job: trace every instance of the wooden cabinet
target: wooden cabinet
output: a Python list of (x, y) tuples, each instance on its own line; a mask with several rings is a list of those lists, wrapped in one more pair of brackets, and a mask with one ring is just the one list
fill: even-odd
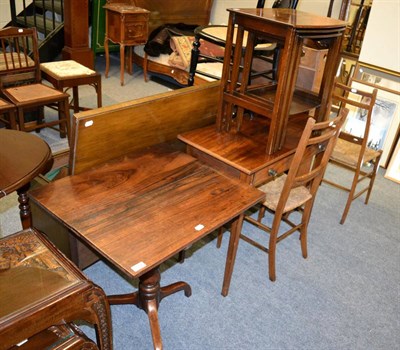
[[(108, 76), (109, 68), (109, 51), (108, 42), (109, 40), (120, 45), (120, 63), (121, 61), (120, 73), (121, 85), (124, 85), (125, 52), (125, 46), (130, 47), (146, 43), (148, 35), (148, 31), (149, 11), (132, 5), (117, 3), (109, 3), (104, 6), (106, 13), (106, 29), (104, 45), (106, 58), (106, 66), (105, 75)], [(132, 73), (132, 66), (131, 47), (130, 49), (127, 63), (129, 73)]]

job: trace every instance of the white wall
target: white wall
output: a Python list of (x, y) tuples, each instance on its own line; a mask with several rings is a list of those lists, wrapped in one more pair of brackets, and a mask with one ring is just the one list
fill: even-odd
[(364, 39), (359, 58), (360, 62), (368, 63), (380, 67), (395, 71), (400, 73), (400, 0), (374, 0), (369, 19)]
[[(6, 26), (10, 21), (11, 20), (11, 16), (9, 6), (9, 0), (0, 0), (0, 28), (2, 28)], [(23, 3), (22, 1), (16, 1), (16, 8), (17, 14), (21, 11), (23, 6), (22, 7)], [(29, 0), (25, 2), (27, 7), (32, 1), (33, 0)]]

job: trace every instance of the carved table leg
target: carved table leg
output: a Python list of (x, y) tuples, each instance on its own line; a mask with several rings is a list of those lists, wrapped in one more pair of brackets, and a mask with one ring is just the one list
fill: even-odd
[(17, 190), (19, 205), (20, 212), (20, 216), (22, 224), (23, 229), (27, 229), (31, 227), (32, 225), (31, 211), (29, 202), (29, 198), (27, 194), (27, 190), (28, 191), (30, 187), (30, 182), (25, 185)]
[(84, 308), (88, 310), (90, 315), (88, 321), (95, 325), (96, 329), (96, 334), (98, 342), (100, 345), (100, 349), (105, 350), (112, 350), (113, 347), (112, 342), (111, 321), (111, 317), (107, 297), (102, 289), (95, 285), (87, 293), (86, 295)]
[(137, 292), (128, 294), (108, 296), (109, 303), (112, 305), (117, 304), (133, 304), (147, 313), (149, 320), (153, 341), (154, 349), (162, 349), (162, 341), (158, 318), (158, 307), (161, 300), (166, 297), (182, 290), (184, 291), (186, 297), (191, 296), (191, 288), (186, 282), (178, 282), (164, 287), (160, 287), (160, 280), (161, 278), (158, 266), (144, 274), (139, 279), (139, 287)]

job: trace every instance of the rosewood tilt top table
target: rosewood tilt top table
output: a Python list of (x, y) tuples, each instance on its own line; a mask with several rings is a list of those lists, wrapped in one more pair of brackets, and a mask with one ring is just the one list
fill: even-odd
[(165, 150), (165, 148), (157, 147), (112, 161), (90, 171), (58, 180), (44, 187), (30, 192), (31, 199), (68, 227), (76, 236), (88, 244), (118, 269), (131, 278), (139, 278), (139, 287), (136, 293), (124, 295), (109, 296), (110, 304), (134, 304), (145, 311), (148, 315), (155, 349), (162, 349), (162, 343), (158, 318), (158, 303), (165, 297), (183, 289), (186, 296), (191, 296), (191, 288), (186, 282), (179, 282), (161, 288), (159, 266), (171, 257), (229, 221), (233, 220), (231, 236), (227, 256), (222, 294), (227, 295), (234, 263), (244, 211), (263, 200), (264, 194), (256, 189), (220, 174), (185, 153)]

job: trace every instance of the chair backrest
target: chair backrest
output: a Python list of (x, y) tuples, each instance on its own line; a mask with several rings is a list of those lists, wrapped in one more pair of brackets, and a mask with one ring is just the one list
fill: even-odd
[(335, 103), (339, 103), (339, 109), (346, 108), (355, 111), (357, 108), (357, 113), (364, 122), (364, 130), (361, 130), (361, 137), (359, 131), (357, 134), (342, 131), (338, 137), (350, 142), (360, 144), (361, 146), (360, 154), (363, 155), (368, 144), (373, 108), (375, 104), (377, 95), (377, 89), (375, 89), (371, 92), (362, 91), (362, 90), (351, 87), (352, 79), (350, 79), (349, 86), (340, 83), (336, 80), (334, 84), (332, 99)]
[[(275, 0), (272, 6), (272, 8), (285, 8), (296, 9), (297, 5), (299, 0)], [(264, 8), (265, 2), (265, 0), (258, 0), (256, 7), (257, 8)]]
[(0, 88), (34, 82), (40, 82), (40, 66), (38, 52), (37, 33), (35, 28), (26, 28), (8, 27), (0, 30)]
[(331, 154), (335, 145), (342, 126), (348, 114), (348, 109), (342, 109), (339, 114), (335, 119), (317, 123), (314, 118), (309, 117), (306, 125), (292, 161), (289, 170), (285, 184), (282, 190), (277, 209), (283, 211), (290, 193), (292, 189), (300, 186), (304, 186), (308, 188), (313, 200), (322, 179)]

